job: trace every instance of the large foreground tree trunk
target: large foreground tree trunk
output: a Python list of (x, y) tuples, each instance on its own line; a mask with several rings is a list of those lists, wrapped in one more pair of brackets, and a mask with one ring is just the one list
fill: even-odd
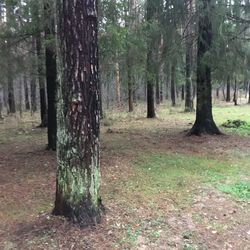
[(100, 112), (99, 100), (98, 67), (98, 58), (97, 27), (98, 23), (97, 12), (97, 0), (81, 1), (83, 0), (57, 0), (58, 52), (59, 95), (58, 106), (58, 162), (57, 181), (56, 198), (54, 212), (55, 215), (61, 215), (66, 217), (82, 226), (92, 225), (100, 222), (102, 205), (99, 190), (100, 184), (99, 131), (99, 120)]
[(197, 54), (197, 102), (196, 119), (195, 123), (193, 127), (189, 133), (189, 135), (200, 135), (204, 133), (211, 134), (221, 134), (215, 123), (213, 119), (212, 112), (212, 97), (211, 74), (211, 69), (209, 65), (205, 62), (204, 57), (206, 53), (210, 50), (212, 43), (212, 26), (210, 18), (211, 14), (211, 0), (200, 0), (200, 12), (198, 24), (198, 31)]

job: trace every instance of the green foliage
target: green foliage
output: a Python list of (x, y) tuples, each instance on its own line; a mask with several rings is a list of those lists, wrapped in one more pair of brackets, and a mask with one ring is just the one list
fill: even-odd
[(236, 198), (243, 200), (250, 200), (250, 182), (237, 182), (239, 183), (231, 184), (226, 184), (220, 185), (218, 186), (221, 191), (225, 193), (229, 194)]
[(230, 130), (228, 131), (234, 131), (234, 132), (236, 131), (240, 133), (241, 134), (246, 135), (250, 135), (250, 123), (245, 122), (247, 121), (237, 120), (228, 120), (228, 121), (222, 124), (222, 126), (228, 129)]

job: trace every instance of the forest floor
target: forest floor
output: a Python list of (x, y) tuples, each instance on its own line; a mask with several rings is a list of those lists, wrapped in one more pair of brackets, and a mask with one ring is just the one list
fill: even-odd
[[(37, 128), (37, 120), (26, 115), (20, 122), (13, 117), (6, 119), (0, 126), (0, 249), (61, 249), (65, 250), (82, 249), (95, 249), (99, 250), (124, 249), (152, 250), (157, 249), (178, 249), (191, 250), (195, 249), (242, 250), (250, 249), (250, 129), (226, 129), (226, 135), (218, 136), (186, 137), (186, 131), (192, 127), (194, 115), (181, 112), (181, 108), (171, 108), (167, 105), (162, 105), (158, 110), (158, 118), (154, 120), (144, 119), (145, 110), (138, 106), (135, 113), (129, 114), (122, 110), (111, 110), (103, 121), (101, 138), (102, 142), (102, 199), (107, 211), (102, 223), (94, 228), (80, 229), (62, 218), (51, 216), (55, 194), (55, 182), (56, 172), (55, 153), (46, 151), (46, 130)], [(219, 126), (228, 119), (238, 119), (250, 121), (250, 106), (218, 106), (214, 110), (215, 120)]]

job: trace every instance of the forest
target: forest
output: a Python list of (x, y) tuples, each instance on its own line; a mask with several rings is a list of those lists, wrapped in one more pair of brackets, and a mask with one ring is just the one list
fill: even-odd
[(129, 250), (197, 250), (246, 250), (250, 248), (250, 0), (0, 0), (0, 249), (7, 250), (59, 250)]

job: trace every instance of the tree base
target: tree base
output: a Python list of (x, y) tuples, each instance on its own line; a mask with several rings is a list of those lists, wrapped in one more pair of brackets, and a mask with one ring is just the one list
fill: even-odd
[(53, 146), (47, 145), (45, 150), (48, 151), (56, 151), (56, 146)]
[(208, 121), (205, 123), (201, 124), (197, 122), (196, 121), (192, 128), (188, 133), (187, 135), (190, 136), (194, 135), (199, 136), (203, 135), (201, 134), (216, 135), (222, 135), (223, 133), (221, 132), (213, 121)]
[(101, 199), (99, 199), (98, 203), (98, 208), (96, 209), (91, 208), (91, 205), (87, 203), (83, 203), (80, 205), (73, 206), (65, 202), (56, 203), (53, 211), (52, 214), (56, 216), (61, 216), (65, 217), (70, 221), (71, 221), (75, 224), (79, 225), (82, 229), (83, 228), (90, 226), (94, 226), (100, 223), (102, 215), (105, 213), (105, 209), (103, 205), (102, 204)]

